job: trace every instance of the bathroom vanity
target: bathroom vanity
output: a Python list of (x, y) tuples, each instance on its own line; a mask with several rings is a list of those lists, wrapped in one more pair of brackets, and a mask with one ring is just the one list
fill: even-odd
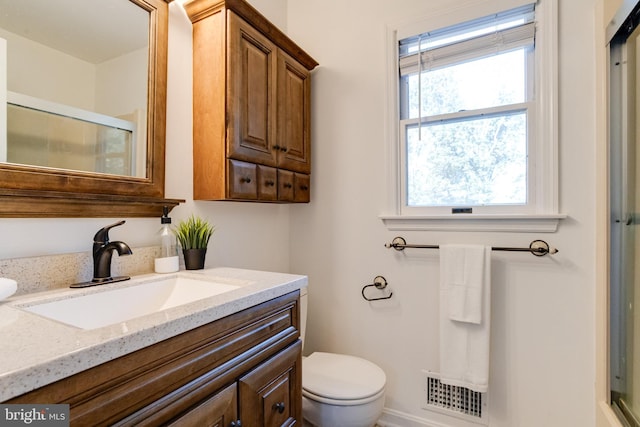
[[(306, 277), (300, 276), (230, 269), (212, 269), (202, 274), (215, 275), (233, 274), (236, 279), (237, 289), (117, 324), (84, 331), (25, 311), (34, 300), (23, 298), (0, 305), (0, 311), (18, 311), (13, 327), (50, 323), (50, 330), (76, 335), (71, 339), (59, 336), (63, 349), (42, 349), (41, 363), (13, 361), (9, 364), (23, 364), (22, 372), (0, 371), (0, 388), (14, 396), (1, 398), (5, 403), (68, 403), (70, 407), (72, 425), (158, 425), (201, 426), (206, 419), (209, 425), (232, 426), (287, 426), (302, 422), (301, 405), (301, 343), (299, 339), (299, 288), (306, 285)], [(62, 378), (37, 386), (38, 372), (52, 372)], [(31, 346), (40, 334), (24, 332), (23, 343), (13, 344), (14, 348)], [(15, 390), (30, 382), (32, 390), (22, 393)], [(14, 359), (32, 359), (19, 354), (15, 354)], [(0, 326), (0, 333), (13, 326)], [(85, 370), (81, 364), (94, 364)], [(95, 341), (91, 346), (82, 341)], [(0, 350), (6, 357), (7, 348)], [(50, 336), (52, 344), (57, 338)]]

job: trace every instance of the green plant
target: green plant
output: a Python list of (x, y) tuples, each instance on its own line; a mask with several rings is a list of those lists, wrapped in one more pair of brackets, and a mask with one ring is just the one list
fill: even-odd
[(203, 249), (207, 248), (209, 240), (215, 229), (216, 228), (207, 221), (193, 215), (186, 220), (180, 221), (175, 230), (177, 237), (182, 249)]

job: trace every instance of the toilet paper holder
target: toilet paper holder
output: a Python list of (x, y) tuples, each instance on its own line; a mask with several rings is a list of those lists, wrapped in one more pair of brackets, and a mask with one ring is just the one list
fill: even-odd
[(369, 301), (373, 301), (389, 299), (393, 296), (393, 292), (390, 292), (388, 296), (372, 298), (368, 297), (365, 292), (368, 287), (374, 287), (379, 290), (383, 290), (387, 287), (388, 283), (386, 279), (382, 276), (376, 276), (374, 279), (372, 284), (365, 285), (362, 289), (362, 296), (365, 300)]

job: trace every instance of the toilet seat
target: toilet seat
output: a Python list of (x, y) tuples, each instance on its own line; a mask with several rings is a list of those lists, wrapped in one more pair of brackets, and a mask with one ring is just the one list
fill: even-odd
[(303, 358), (303, 395), (308, 398), (319, 402), (342, 406), (347, 405), (355, 405), (367, 403), (379, 398), (383, 394), (386, 381), (386, 376), (383, 370), (368, 360), (353, 356), (320, 352), (316, 352), (307, 357)]
[(303, 388), (302, 393), (303, 397), (316, 402), (330, 405), (339, 406), (354, 406), (363, 405), (374, 401), (380, 398), (385, 395), (385, 389), (381, 390), (376, 394), (366, 398), (354, 400), (345, 400), (333, 399), (320, 396), (311, 393)]

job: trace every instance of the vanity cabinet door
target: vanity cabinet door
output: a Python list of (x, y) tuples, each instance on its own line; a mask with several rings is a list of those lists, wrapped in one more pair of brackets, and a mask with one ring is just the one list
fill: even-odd
[(299, 341), (260, 365), (239, 380), (239, 395), (240, 417), (243, 427), (273, 427), (302, 425), (301, 370), (301, 342)]
[(275, 166), (278, 152), (273, 148), (276, 128), (274, 105), (275, 101), (277, 48), (272, 42), (234, 13), (229, 11), (227, 15), (229, 29), (228, 50), (228, 87), (229, 95), (227, 99), (228, 111), (228, 133), (227, 156), (232, 158), (271, 166)]
[(167, 426), (174, 427), (229, 427), (238, 424), (237, 409), (237, 385), (234, 383), (206, 400), (193, 409), (173, 421)]

